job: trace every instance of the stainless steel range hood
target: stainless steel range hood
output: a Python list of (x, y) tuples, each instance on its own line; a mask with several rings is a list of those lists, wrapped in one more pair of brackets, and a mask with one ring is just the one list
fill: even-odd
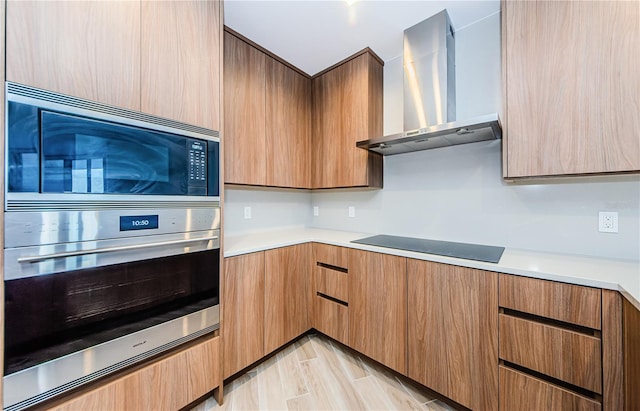
[(479, 117), (456, 121), (455, 52), (455, 35), (447, 11), (443, 10), (439, 13), (404, 31), (404, 53), (403, 57), (404, 73), (404, 132), (357, 142), (357, 147), (388, 155), (502, 138), (497, 114), (491, 114)]

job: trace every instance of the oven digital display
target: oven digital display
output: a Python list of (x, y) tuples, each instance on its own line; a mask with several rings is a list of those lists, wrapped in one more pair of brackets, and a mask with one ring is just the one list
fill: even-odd
[(159, 220), (158, 215), (145, 215), (141, 216), (120, 216), (120, 231), (144, 230), (147, 229), (157, 229)]

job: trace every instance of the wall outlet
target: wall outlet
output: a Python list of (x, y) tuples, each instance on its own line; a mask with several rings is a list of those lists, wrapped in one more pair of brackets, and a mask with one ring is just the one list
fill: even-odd
[(314, 206), (313, 209), (313, 215), (317, 217), (318, 215), (319, 217), (319, 208), (318, 206)]
[(351, 218), (355, 217), (355, 207), (353, 206), (349, 206), (348, 209), (348, 216)]
[(618, 233), (618, 212), (599, 212), (599, 232), (603, 232)]
[(252, 210), (250, 206), (245, 206), (244, 209), (244, 219), (251, 219), (252, 217)]

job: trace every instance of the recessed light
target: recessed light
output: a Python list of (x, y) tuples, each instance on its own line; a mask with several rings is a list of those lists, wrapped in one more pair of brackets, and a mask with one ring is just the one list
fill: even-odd
[(349, 6), (350, 6), (357, 2), (359, 0), (345, 0)]

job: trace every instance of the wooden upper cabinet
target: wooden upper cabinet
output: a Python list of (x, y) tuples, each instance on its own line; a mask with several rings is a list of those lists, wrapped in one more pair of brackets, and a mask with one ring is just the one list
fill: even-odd
[(362, 353), (401, 373), (406, 375), (407, 301), (406, 258), (383, 254), (350, 249), (348, 278), (349, 284), (349, 346)]
[(408, 303), (408, 376), (470, 409), (477, 410), (496, 410), (498, 406), (498, 279), (497, 273), (424, 261), (409, 259), (407, 265)]
[(311, 183), (310, 145), (311, 135), (311, 80), (307, 77), (262, 51), (230, 31), (224, 31), (225, 97), (225, 179), (226, 183), (294, 188), (309, 188)]
[(382, 187), (382, 159), (380, 155), (356, 148), (356, 141), (382, 135), (382, 61), (367, 49), (312, 79), (227, 27), (224, 36), (224, 65), (225, 183), (235, 184), (295, 188)]
[(311, 188), (311, 80), (276, 60), (268, 57), (266, 67), (266, 146), (264, 147), (267, 160), (266, 177), (266, 185), (271, 186), (297, 188)]
[(265, 251), (265, 315), (264, 319), (265, 329), (265, 353), (269, 353), (284, 345), (305, 332), (309, 329), (308, 311), (309, 301), (308, 280), (310, 276), (311, 262), (311, 243), (297, 245)]
[(220, 130), (220, 89), (221, 5), (219, 0), (193, 1), (155, 1), (143, 0), (141, 19), (141, 108), (143, 112), (215, 130)]
[(504, 177), (545, 176), (640, 171), (640, 77), (637, 70), (640, 62), (640, 2), (634, 1), (503, 1), (502, 6), (503, 58), (505, 149)]
[(235, 184), (266, 185), (265, 124), (265, 91), (266, 55), (230, 33), (224, 32), (224, 116), (225, 182)]
[(382, 135), (383, 97), (383, 62), (369, 50), (365, 49), (353, 57), (313, 78), (313, 151), (314, 155), (313, 188), (354, 187), (382, 187), (382, 156), (356, 147), (356, 142)]
[(8, 1), (7, 5), (6, 48), (7, 57), (6, 80), (133, 110), (140, 110), (140, 3), (129, 1)]

